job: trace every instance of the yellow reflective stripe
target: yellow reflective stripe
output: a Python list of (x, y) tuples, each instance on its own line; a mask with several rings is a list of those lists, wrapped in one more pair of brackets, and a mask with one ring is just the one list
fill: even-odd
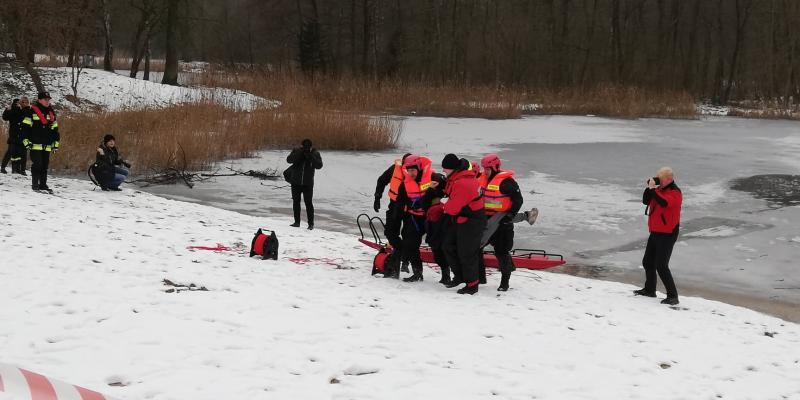
[(31, 150), (43, 150), (43, 146), (40, 144), (34, 144), (33, 146), (32, 144)]
[(430, 188), (430, 182), (429, 182), (422, 184), (420, 188), (422, 192)]
[(34, 114), (32, 117), (32, 118), (34, 121), (38, 121), (41, 119), (37, 116), (39, 115)]
[(487, 186), (487, 189), (491, 191), (498, 191), (499, 189), (499, 185), (493, 185), (491, 184)]
[(23, 119), (22, 123), (27, 125), (32, 126), (33, 124), (32, 119), (28, 117), (27, 117)]
[(21, 157), (13, 157), (9, 159), (13, 162), (22, 160), (21, 159)]
[(53, 144), (54, 149), (55, 148), (59, 148), (60, 147), (60, 143), (59, 141), (55, 141)]
[(484, 203), (484, 207), (488, 209), (497, 209), (502, 208), (502, 204), (500, 203), (492, 202), (488, 202), (488, 201)]
[(57, 122), (53, 122), (51, 126), (51, 129), (56, 129), (58, 128), (58, 124)]
[(29, 138), (28, 140), (27, 138), (22, 140), (24, 141), (22, 142), (24, 146), (28, 146), (26, 145), (30, 144)]

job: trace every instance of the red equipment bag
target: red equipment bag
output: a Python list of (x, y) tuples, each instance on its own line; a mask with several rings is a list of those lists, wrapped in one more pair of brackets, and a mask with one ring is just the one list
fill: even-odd
[(378, 252), (374, 258), (373, 262), (372, 275), (378, 274), (379, 273), (383, 273), (390, 254), (387, 252), (385, 247), (381, 247)]
[(276, 235), (274, 231), (266, 231), (270, 233), (268, 236), (260, 228), (255, 234), (251, 246), (250, 257), (257, 255), (261, 256), (263, 260), (268, 259), (277, 260), (279, 243)]

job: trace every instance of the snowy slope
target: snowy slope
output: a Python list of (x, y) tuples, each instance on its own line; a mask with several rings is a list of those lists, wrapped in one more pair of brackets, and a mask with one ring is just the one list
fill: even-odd
[[(39, 68), (44, 84), (53, 98), (54, 104), (62, 109), (77, 110), (93, 110), (98, 108), (110, 111), (130, 109), (161, 108), (172, 105), (205, 101), (213, 101), (235, 110), (251, 110), (258, 107), (277, 107), (279, 102), (266, 99), (241, 91), (219, 88), (193, 87), (182, 87), (165, 85), (155, 82), (134, 79), (118, 74), (95, 69), (84, 69), (79, 77), (78, 96), (81, 100), (81, 104), (74, 104), (65, 98), (73, 95), (71, 68)], [(24, 94), (34, 96), (36, 91), (28, 75), (21, 71), (16, 71), (12, 74), (8, 69), (0, 69), (0, 78), (6, 87), (0, 90), (5, 97), (18, 97)]]
[[(334, 232), (288, 228), (288, 218), (261, 218), (165, 199), (127, 189), (120, 193), (92, 192), (87, 182), (54, 178), (55, 196), (30, 192), (25, 178), (2, 176), (0, 180), (0, 305), (0, 360), (125, 399), (481, 399), (490, 397), (504, 399), (765, 399), (800, 398), (800, 327), (753, 311), (696, 298), (683, 298), (679, 309), (662, 306), (655, 299), (633, 298), (630, 286), (546, 273), (515, 272), (512, 291), (498, 296), (496, 275), (476, 296), (464, 297), (435, 283), (439, 275), (427, 268), (425, 283), (411, 284), (369, 277), (371, 255), (350, 236)], [(258, 226), (277, 228), (283, 257), (278, 262), (250, 259), (237, 252), (188, 251), (186, 246), (247, 243)], [(167, 292), (163, 279), (206, 287), (208, 291)], [(330, 257), (341, 269), (319, 260), (300, 265), (289, 261), (289, 257)]]

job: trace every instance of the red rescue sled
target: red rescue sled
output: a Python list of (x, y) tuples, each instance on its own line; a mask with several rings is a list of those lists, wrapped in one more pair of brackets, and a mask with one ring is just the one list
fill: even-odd
[[(512, 249), (511, 254), (515, 268), (537, 270), (547, 269), (566, 264), (562, 255), (548, 253), (544, 250), (522, 249)], [(357, 218), (357, 223), (361, 236), (358, 240), (363, 244), (379, 251), (376, 261), (381, 258), (380, 262), (381, 266), (386, 255), (385, 250), (387, 244), (382, 240), (380, 235), (376, 226), (376, 221), (381, 227), (385, 227), (383, 221), (378, 217), (371, 217), (366, 214), (360, 214)], [(420, 257), (424, 263), (435, 263), (432, 250), (426, 246), (420, 246)], [(493, 268), (498, 268), (498, 261), (492, 251), (484, 251), (483, 256), (486, 267)], [(366, 219), (374, 240), (366, 240), (361, 223), (362, 218)], [(380, 271), (373, 270), (373, 274)]]

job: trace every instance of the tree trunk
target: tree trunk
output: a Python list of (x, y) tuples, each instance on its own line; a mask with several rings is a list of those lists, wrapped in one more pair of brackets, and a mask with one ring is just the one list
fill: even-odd
[(151, 59), (151, 36), (152, 35), (148, 34), (146, 39), (145, 50), (144, 49), (145, 60), (143, 80), (150, 81)]
[(735, 0), (736, 14), (736, 35), (734, 45), (734, 49), (725, 90), (722, 99), (723, 104), (725, 104), (729, 101), (731, 92), (736, 75), (740, 50), (744, 41), (745, 31), (750, 14), (752, 4), (752, 0)]
[(161, 84), (178, 85), (178, 51), (177, 46), (178, 12), (178, 0), (167, 0), (167, 18), (165, 26), (166, 32), (166, 46), (165, 69)]
[(101, 0), (102, 4), (103, 20), (104, 42), (104, 54), (103, 69), (106, 71), (114, 72), (113, 64), (114, 50), (112, 39), (111, 17), (109, 5), (109, 0)]

